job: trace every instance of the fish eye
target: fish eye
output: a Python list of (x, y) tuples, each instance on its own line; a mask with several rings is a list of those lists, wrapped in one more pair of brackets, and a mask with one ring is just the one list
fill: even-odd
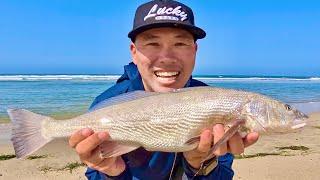
[(286, 104), (285, 105), (286, 110), (291, 111), (292, 109), (290, 105)]

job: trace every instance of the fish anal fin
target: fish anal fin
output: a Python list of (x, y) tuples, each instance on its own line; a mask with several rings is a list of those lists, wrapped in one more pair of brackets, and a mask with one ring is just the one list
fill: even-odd
[(115, 141), (107, 141), (99, 145), (100, 152), (100, 156), (103, 158), (117, 157), (135, 150), (139, 148), (139, 146), (123, 144)]

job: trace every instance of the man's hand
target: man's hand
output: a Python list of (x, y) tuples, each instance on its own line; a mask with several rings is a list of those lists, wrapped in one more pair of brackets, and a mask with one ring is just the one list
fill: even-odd
[[(225, 133), (225, 130), (224, 125), (220, 124), (216, 124), (213, 128), (212, 130), (208, 129), (202, 132), (200, 137), (200, 141), (198, 146), (195, 150), (189, 151), (184, 153), (184, 156), (187, 161), (193, 168), (198, 169), (199, 169), (201, 165), (201, 161), (207, 156), (212, 144), (212, 143), (216, 143), (221, 138), (222, 138)], [(244, 152), (244, 148), (245, 148), (253, 144), (257, 141), (259, 137), (258, 133), (254, 132), (250, 133), (243, 138), (242, 138), (238, 132), (237, 132), (227, 141), (228, 142), (223, 144), (213, 153), (217, 156), (225, 155), (228, 151), (229, 152), (233, 154), (240, 154)]]
[(104, 132), (95, 133), (93, 130), (86, 128), (76, 132), (70, 137), (69, 141), (69, 145), (74, 148), (79, 156), (81, 161), (89, 167), (97, 170), (106, 174), (110, 176), (116, 176), (121, 174), (125, 169), (125, 164), (121, 156), (117, 157), (109, 158), (104, 158), (100, 157), (100, 152), (98, 146), (109, 139), (108, 133)]

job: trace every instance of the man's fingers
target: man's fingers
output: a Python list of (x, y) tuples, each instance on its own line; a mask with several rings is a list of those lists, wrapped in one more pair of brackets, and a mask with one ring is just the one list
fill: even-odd
[(108, 172), (108, 175), (113, 176), (117, 176), (122, 173), (125, 169), (125, 164), (122, 158), (120, 157), (113, 157), (111, 158), (107, 158), (102, 161), (96, 168), (103, 172)]
[[(222, 124), (217, 124), (213, 127), (214, 143), (214, 144), (218, 142), (224, 135), (225, 131), (224, 129), (224, 125)], [(215, 155), (220, 156), (225, 154), (226, 152), (227, 154), (227, 145), (228, 144), (224, 143), (222, 145), (218, 147), (216, 151), (214, 153)]]
[(119, 157), (101, 158), (100, 156), (100, 152), (99, 148), (97, 148), (93, 150), (92, 153), (89, 158), (85, 159), (86, 160), (81, 159), (88, 167), (98, 170), (98, 171), (106, 173), (111, 176), (116, 176), (120, 174), (125, 170), (125, 164), (123, 160), (119, 155)]
[(202, 153), (206, 153), (210, 150), (212, 142), (212, 132), (210, 130), (206, 130), (202, 132), (200, 137), (200, 141), (198, 147), (198, 149), (197, 150)]
[(80, 142), (76, 147), (76, 150), (80, 157), (81, 158), (85, 159), (86, 157), (90, 156), (92, 151), (97, 148), (99, 144), (100, 144), (104, 141), (108, 139), (109, 137), (108, 133), (104, 132), (98, 132), (100, 133), (95, 133), (91, 135), (85, 139)]
[(239, 133), (238, 132), (236, 133), (229, 139), (228, 143), (229, 147), (229, 151), (233, 154), (240, 154), (244, 152), (244, 143)]
[(198, 168), (200, 167), (200, 163), (202, 159), (206, 156), (211, 147), (212, 143), (212, 131), (208, 129), (202, 132), (200, 136), (200, 141), (197, 148), (193, 150), (186, 152), (183, 153), (184, 156), (188, 162), (192, 167), (197, 169)]
[(91, 152), (86, 155), (78, 155), (80, 156), (80, 160), (88, 166), (95, 169), (95, 167), (93, 167), (100, 163), (103, 159), (101, 156), (100, 149), (99, 147), (96, 148), (91, 151)]
[(83, 128), (85, 129), (82, 129), (78, 131), (71, 135), (71, 137), (69, 139), (69, 146), (73, 148), (75, 148), (78, 143), (79, 143), (86, 138), (94, 133), (93, 130), (92, 130), (88, 128)]
[(246, 138), (243, 138), (244, 147), (247, 147), (255, 143), (259, 138), (259, 134), (257, 132), (253, 132), (248, 134), (244, 137)]

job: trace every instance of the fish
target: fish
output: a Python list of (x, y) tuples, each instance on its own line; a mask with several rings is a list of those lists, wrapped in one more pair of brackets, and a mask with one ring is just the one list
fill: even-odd
[(206, 87), (194, 87), (177, 89), (170, 92), (156, 92), (136, 91), (123, 94), (100, 102), (89, 111), (83, 114), (73, 118), (64, 120), (56, 120), (51, 117), (39, 114), (23, 109), (9, 109), (7, 110), (12, 123), (12, 141), (17, 158), (24, 158), (32, 154), (49, 142), (56, 138), (67, 138), (74, 132), (83, 128), (90, 128), (97, 132), (106, 131), (110, 134), (110, 139), (101, 150), (103, 157), (113, 157), (128, 153), (140, 147), (142, 147), (149, 151), (178, 152), (184, 152), (192, 150), (198, 146), (200, 134), (204, 129), (211, 128), (216, 124), (223, 124), (230, 128), (220, 140), (213, 147), (207, 157), (212, 156), (212, 152), (220, 145), (225, 142), (236, 132), (258, 132), (262, 134), (275, 133), (286, 133), (304, 127), (307, 122), (308, 116), (287, 104), (267, 96), (257, 93), (239, 90), (204, 86)]

